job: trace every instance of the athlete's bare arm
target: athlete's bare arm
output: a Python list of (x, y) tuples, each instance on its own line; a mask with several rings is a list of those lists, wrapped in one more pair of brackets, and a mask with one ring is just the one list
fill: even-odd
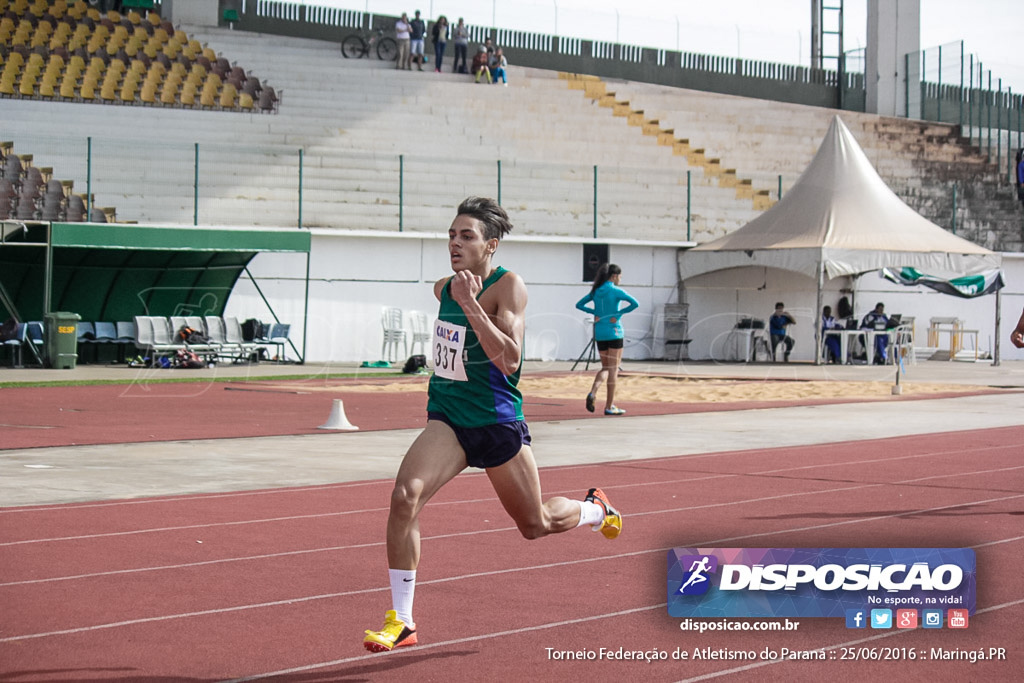
[[(477, 296), (482, 288), (482, 279), (468, 271), (459, 271), (450, 278), (452, 298), (461, 306), (486, 355), (504, 375), (511, 375), (520, 367), (522, 344), (525, 327), (525, 311), (528, 297), (525, 284), (518, 275), (509, 271), (495, 283), (477, 301)], [(447, 280), (442, 280), (435, 287), (435, 293), (439, 294)]]
[(1024, 348), (1024, 314), (1023, 312), (1015, 328), (1011, 334), (1011, 343), (1018, 348)]

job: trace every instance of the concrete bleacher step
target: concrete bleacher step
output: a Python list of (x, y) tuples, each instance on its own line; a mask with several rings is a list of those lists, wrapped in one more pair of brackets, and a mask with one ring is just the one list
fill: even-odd
[[(202, 222), (291, 225), (297, 221), (299, 150), (303, 150), (303, 223), (312, 226), (397, 230), (399, 162), (402, 158), (405, 212), (411, 222), (438, 230), (437, 221), (450, 218), (452, 192), (495, 191), (500, 160), (503, 198), (523, 216), (524, 230), (586, 236), (592, 232), (594, 165), (597, 169), (599, 227), (633, 238), (685, 234), (687, 175), (691, 193), (691, 232), (701, 240), (736, 229), (770, 206), (782, 172), (785, 192), (812, 157), (834, 111), (588, 77), (570, 85), (555, 72), (512, 66), (509, 87), (478, 85), (462, 75), (396, 71), (375, 59), (345, 60), (337, 43), (199, 27), (182, 28), (283, 93), (279, 113), (270, 115), (5, 100), (4, 128), (19, 136), (51, 139), (48, 149), (82, 180), (84, 140), (93, 139), (97, 203), (119, 205), (118, 218), (146, 222), (192, 222), (195, 143), (199, 144), (200, 214)], [(881, 172), (928, 202), (931, 194), (914, 163), (887, 148), (895, 142), (918, 155), (927, 146), (953, 166), (958, 148), (942, 126), (913, 127), (873, 116), (841, 113)], [(56, 112), (61, 136), (44, 136), (37, 123)]]

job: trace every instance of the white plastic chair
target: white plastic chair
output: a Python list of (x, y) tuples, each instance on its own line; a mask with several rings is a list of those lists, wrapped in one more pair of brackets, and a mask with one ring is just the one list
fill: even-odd
[[(382, 344), (381, 359), (392, 363), (408, 356), (408, 342), (403, 323), (403, 313), (401, 309), (396, 307), (385, 307), (382, 312), (383, 343)], [(400, 342), (403, 352), (402, 356), (397, 356), (398, 346)]]
[(416, 354), (418, 346), (422, 355), (429, 355), (429, 346), (431, 339), (430, 322), (427, 314), (420, 311), (413, 311), (409, 313), (412, 330), (412, 334), (411, 353)]

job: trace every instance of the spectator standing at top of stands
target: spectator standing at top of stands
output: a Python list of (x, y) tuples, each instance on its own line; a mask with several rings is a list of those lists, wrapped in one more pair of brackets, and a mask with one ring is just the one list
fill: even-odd
[(441, 15), (434, 24), (432, 30), (432, 38), (435, 54), (435, 72), (440, 73), (442, 69), (442, 63), (447, 42), (449, 35), (449, 28), (448, 21), (445, 15)]
[(403, 12), (400, 18), (395, 25), (396, 35), (396, 39), (398, 46), (398, 57), (396, 63), (396, 69), (409, 69), (410, 47), (410, 31), (411, 27), (409, 23), (407, 14)]
[[(453, 73), (468, 73), (467, 57), (469, 37), (468, 27), (464, 24), (464, 19), (460, 17), (456, 26), (454, 27), (452, 36), (455, 44), (455, 51), (453, 69)], [(461, 68), (460, 65), (460, 57), (461, 59)]]
[(424, 62), (424, 42), (426, 31), (426, 24), (421, 18), (421, 11), (415, 10), (413, 19), (410, 23), (410, 66), (406, 68), (411, 68), (411, 62), (416, 62), (418, 70), (422, 71), (422, 65)]

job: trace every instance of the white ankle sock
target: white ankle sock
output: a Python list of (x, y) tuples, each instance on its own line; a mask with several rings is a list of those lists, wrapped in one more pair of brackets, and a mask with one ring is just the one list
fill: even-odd
[(603, 506), (587, 501), (577, 501), (580, 506), (580, 519), (577, 526), (589, 525), (593, 527), (601, 524), (605, 518), (605, 512)]
[(389, 574), (393, 603), (393, 608), (396, 612), (399, 619), (409, 626), (413, 624), (412, 614), (415, 586), (416, 570), (409, 570), (389, 569)]

